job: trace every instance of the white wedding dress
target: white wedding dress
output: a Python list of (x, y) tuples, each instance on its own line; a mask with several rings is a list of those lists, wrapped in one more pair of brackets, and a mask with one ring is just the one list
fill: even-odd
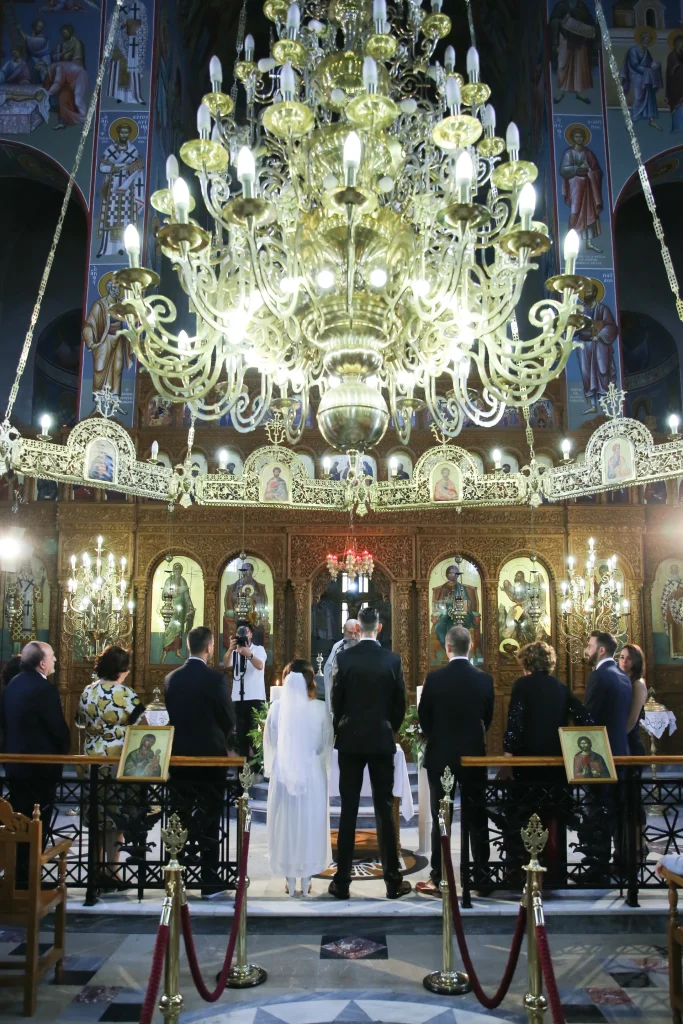
[(300, 673), (291, 673), (284, 679), (282, 698), (270, 707), (264, 732), (264, 773), (269, 779), (267, 810), (267, 836), (270, 867), (273, 872), (288, 879), (307, 878), (328, 868), (332, 861), (329, 814), (328, 780), (333, 740), (332, 721), (324, 702), (308, 698), (305, 679)]

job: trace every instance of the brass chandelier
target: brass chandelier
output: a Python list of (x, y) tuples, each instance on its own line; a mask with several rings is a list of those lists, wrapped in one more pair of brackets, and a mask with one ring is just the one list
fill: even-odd
[(77, 564), (76, 555), (70, 555), (70, 575), (66, 582), (66, 593), (63, 600), (63, 615), (62, 626), (65, 637), (69, 638), (77, 654), (86, 661), (95, 661), (109, 644), (125, 644), (132, 636), (134, 603), (129, 592), (129, 579), (127, 575), (127, 559), (122, 557), (118, 566), (111, 551), (105, 560), (103, 552), (103, 538), (99, 535), (94, 560), (87, 552), (83, 553), (81, 564)]
[(116, 275), (124, 294), (115, 311), (127, 324), (124, 332), (162, 397), (189, 404), (200, 420), (215, 420), (229, 414), (237, 431), (253, 431), (274, 410), (283, 414), (288, 442), (297, 442), (306, 422), (311, 390), (319, 390), (318, 425), (327, 442), (339, 450), (366, 449), (381, 440), (391, 420), (402, 443), (408, 442), (413, 414), (425, 405), (444, 436), (456, 437), (465, 419), (488, 427), (498, 422), (507, 405), (524, 406), (540, 398), (548, 382), (562, 372), (573, 347), (573, 333), (583, 323), (578, 298), (587, 280), (574, 273), (579, 237), (571, 230), (565, 243), (565, 271), (545, 283), (559, 298), (539, 300), (529, 311), (532, 338), (520, 339), (514, 314), (528, 273), (551, 244), (546, 225), (534, 220), (536, 166), (520, 158), (519, 132), (513, 123), (500, 139), (488, 86), (480, 80), (477, 50), (467, 53), (467, 82), (455, 69), (455, 50), (447, 46), (443, 65), (433, 58), (438, 44), (451, 32), (451, 22), (434, 0), (428, 13), (415, 0), (388, 8), (383, 0), (308, 0), (303, 4), (266, 0), (263, 10), (274, 26), (271, 55), (256, 62), (253, 39), (248, 35), (235, 75), (246, 91), (246, 126), (235, 123), (233, 98), (222, 92), (222, 70), (217, 57), (210, 62), (212, 92), (205, 96), (197, 117), (199, 138), (183, 144), (179, 157), (195, 172), (212, 225), (209, 232), (190, 216), (193, 202), (173, 156), (167, 162), (168, 188), (153, 194), (152, 205), (166, 217), (157, 237), (188, 297), (191, 334), (179, 329), (177, 306), (166, 296), (144, 293), (159, 282), (158, 274), (139, 266), (140, 240), (133, 225), (125, 233), (130, 266)]
[(569, 578), (561, 582), (561, 639), (573, 662), (580, 662), (592, 631), (597, 630), (613, 634), (617, 640), (619, 650), (628, 640), (629, 602), (622, 592), (622, 583), (617, 578), (617, 559), (616, 554), (601, 564), (596, 572), (595, 540), (589, 537), (587, 559), (585, 565), (585, 576), (576, 566), (575, 556), (568, 556), (567, 563)]

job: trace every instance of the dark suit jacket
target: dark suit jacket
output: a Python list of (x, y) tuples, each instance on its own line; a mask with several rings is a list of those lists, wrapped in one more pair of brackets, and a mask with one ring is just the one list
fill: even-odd
[(589, 675), (586, 686), (584, 703), (595, 724), (606, 726), (612, 753), (617, 756), (630, 754), (626, 727), (631, 705), (632, 685), (628, 676), (622, 672), (614, 661), (610, 659)]
[[(3, 692), (0, 708), (0, 729), (3, 740), (2, 748), (5, 753), (66, 755), (70, 749), (70, 731), (63, 714), (57, 688), (34, 669), (21, 672), (12, 679)], [(62, 766), (17, 764), (8, 763), (5, 767), (8, 778), (41, 778), (48, 781), (61, 779)]]
[(445, 666), (427, 674), (418, 709), (420, 725), (427, 741), (423, 766), (431, 773), (442, 774), (447, 765), (455, 770), (461, 756), (482, 756), (486, 754), (486, 732), (491, 724), (494, 706), (494, 689), (492, 676), (474, 667), (467, 659), (454, 659)]
[(174, 728), (173, 756), (226, 756), (228, 750), (227, 741), (235, 726), (235, 714), (226, 677), (221, 673), (209, 667), (200, 659), (189, 659), (186, 663), (169, 674), (165, 680), (165, 701), (171, 724)]
[(405, 713), (405, 686), (400, 656), (370, 640), (361, 640), (358, 644), (340, 652), (337, 658), (337, 672), (333, 684), (331, 698), (338, 751), (369, 756), (395, 753), (395, 733), (401, 726)]

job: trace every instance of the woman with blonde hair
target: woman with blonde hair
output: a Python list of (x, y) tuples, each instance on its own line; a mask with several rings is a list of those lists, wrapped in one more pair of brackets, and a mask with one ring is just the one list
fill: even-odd
[(272, 872), (286, 877), (289, 896), (295, 896), (297, 878), (301, 878), (301, 894), (309, 895), (311, 877), (330, 866), (332, 859), (330, 835), (328, 782), (333, 736), (332, 721), (324, 702), (316, 700), (316, 685), (312, 665), (303, 659), (295, 659), (284, 669), (281, 699), (270, 706), (264, 732), (264, 774), (270, 779), (267, 806), (267, 832), (269, 859)]
[(645, 755), (646, 751), (640, 731), (640, 721), (644, 714), (643, 710), (647, 697), (647, 686), (644, 678), (645, 672), (645, 659), (643, 651), (637, 644), (627, 643), (622, 648), (618, 660), (619, 668), (629, 677), (632, 687), (632, 693), (631, 706), (627, 723), (627, 729), (629, 748), (629, 752), (632, 756)]

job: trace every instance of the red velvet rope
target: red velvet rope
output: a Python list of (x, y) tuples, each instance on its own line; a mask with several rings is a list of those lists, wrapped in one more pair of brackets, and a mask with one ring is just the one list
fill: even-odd
[(545, 925), (536, 924), (536, 933), (538, 953), (554, 1024), (565, 1024), (565, 1018), (562, 1007), (555, 977), (547, 934)]
[(156, 1002), (164, 964), (164, 960), (169, 940), (169, 925), (159, 924), (145, 999), (142, 1008), (140, 1018), (140, 1024), (151, 1024), (156, 1007)]
[(233, 919), (230, 935), (223, 965), (216, 988), (212, 992), (207, 988), (201, 973), (197, 958), (191, 924), (189, 906), (185, 903), (181, 908), (181, 918), (183, 934), (188, 962), (193, 980), (200, 996), (205, 1002), (216, 1002), (223, 993), (226, 986), (228, 974), (231, 966), (238, 933), (241, 911), (244, 899), (246, 884), (246, 875), (250, 836), (250, 832), (244, 831), (243, 840)]
[(484, 992), (476, 974), (467, 945), (461, 918), (450, 848), (450, 836), (441, 836), (441, 842), (444, 862), (449, 890), (454, 928), (461, 956), (475, 995), (479, 1002), (487, 1009), (494, 1009), (498, 1007), (508, 992), (518, 962), (526, 924), (526, 906), (520, 906), (508, 961), (500, 984), (494, 996), (490, 997)]

